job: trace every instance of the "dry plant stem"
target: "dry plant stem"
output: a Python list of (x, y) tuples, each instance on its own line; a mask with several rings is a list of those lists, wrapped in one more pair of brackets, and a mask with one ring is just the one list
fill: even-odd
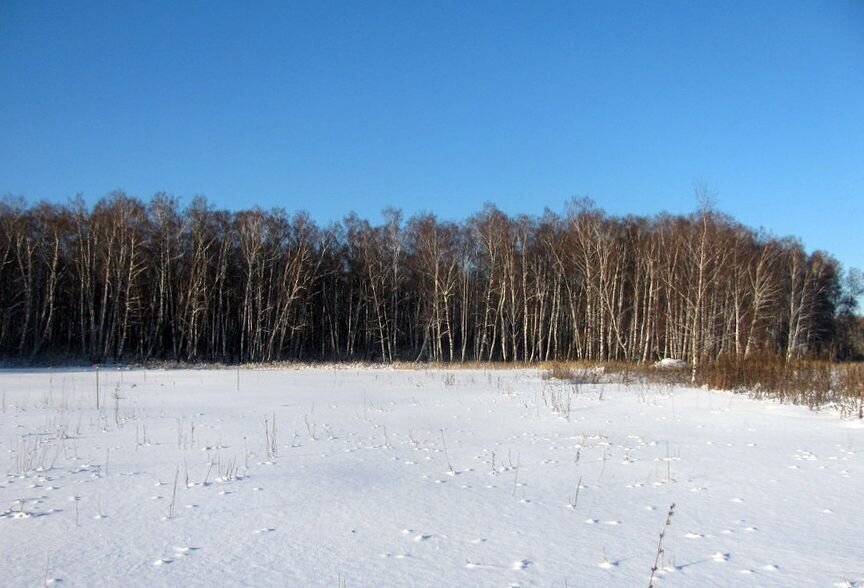
[(265, 449), (267, 454), (268, 460), (271, 456), (270, 447), (271, 449), (270, 431), (268, 419), (265, 416)]
[(666, 452), (667, 476), (666, 480), (667, 482), (671, 481), (671, 461), (668, 442), (667, 440), (666, 447)]
[(443, 429), (440, 429), (442, 444), (443, 449), (447, 463), (449, 471), (453, 474), (455, 474), (455, 471), (451, 464), (448, 453), (446, 443), (444, 436)]
[(600, 478), (602, 478), (605, 472), (605, 470), (607, 459), (607, 450), (608, 449), (604, 448), (604, 452), (602, 458), (601, 470), (600, 474)]
[(207, 486), (208, 484), (209, 476), (212, 470), (213, 464), (212, 458), (209, 462), (208, 470), (205, 476), (205, 478), (202, 484), (202, 486)]
[(655, 586), (654, 582), (656, 573), (658, 569), (660, 559), (664, 552), (663, 546), (663, 542), (666, 532), (671, 525), (672, 517), (674, 513), (675, 503), (672, 503), (668, 512), (664, 526), (659, 535), (654, 564), (651, 569), (651, 575), (649, 581), (648, 588), (654, 588)]
[(276, 457), (278, 450), (276, 438), (276, 418), (275, 413), (272, 413), (272, 420), (270, 434), (270, 452), (272, 457)]
[(169, 512), (168, 517), (169, 519), (173, 518), (175, 510), (176, 504), (177, 483), (179, 476), (179, 464), (175, 471), (175, 475), (173, 489), (172, 498), (171, 502), (169, 506)]
[(576, 491), (574, 499), (572, 503), (572, 507), (575, 509), (578, 503), (578, 499), (581, 487), (582, 477), (580, 476), (579, 480), (577, 483)]
[(310, 438), (317, 441), (316, 430), (316, 425), (314, 421), (310, 422), (308, 415), (304, 415), (304, 421)]
[(115, 389), (115, 390), (112, 396), (114, 400), (114, 407), (115, 425), (119, 426), (119, 403), (121, 399), (119, 389), (119, 384)]
[(50, 555), (46, 555), (46, 561), (44, 573), (43, 577), (43, 581), (42, 585), (46, 588), (49, 584), (48, 583), (48, 579), (50, 563)]
[(517, 454), (517, 460), (515, 468), (514, 486), (513, 487), (512, 496), (515, 497), (517, 492), (519, 472), (520, 462), (520, 454)]

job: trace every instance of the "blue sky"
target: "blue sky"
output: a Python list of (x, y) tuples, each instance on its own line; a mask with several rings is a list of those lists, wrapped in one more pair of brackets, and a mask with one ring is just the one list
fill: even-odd
[(0, 193), (61, 202), (79, 192), (91, 201), (117, 188), (145, 198), (162, 189), (185, 200), (202, 193), (218, 206), (236, 209), (256, 205), (307, 210), (322, 223), (354, 211), (375, 221), (384, 206), (431, 211), (445, 218), (465, 218), (490, 200), (509, 213), (559, 209), (572, 196), (589, 196), (612, 214), (685, 213), (695, 209), (694, 184), (713, 191), (717, 207), (749, 225), (800, 237), (809, 249), (826, 249), (848, 266), (864, 267), (864, 241), (859, 225), (864, 217), (864, 3), (859, 1), (453, 2), (43, 2), (4, 0), (0, 10)]

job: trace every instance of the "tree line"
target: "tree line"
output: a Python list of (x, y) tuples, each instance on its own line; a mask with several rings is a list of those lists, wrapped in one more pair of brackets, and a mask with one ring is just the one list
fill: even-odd
[(177, 199), (161, 193), (146, 201), (116, 191), (89, 208), (80, 197), (65, 205), (0, 199), (0, 354), (9, 358), (71, 357), (99, 361), (166, 359), (184, 361), (263, 362), (280, 360), (473, 361), (617, 360), (648, 363), (662, 357), (684, 358), (693, 366), (723, 356), (744, 358), (767, 352), (788, 359), (813, 355), (837, 357), (847, 355), (838, 318), (855, 299), (844, 295), (838, 262), (824, 252), (807, 253), (796, 239), (771, 237), (706, 206), (689, 215), (614, 218), (584, 199), (571, 201), (562, 212), (510, 216), (490, 204), (463, 222), (450, 222), (425, 213), (406, 218), (399, 210), (387, 209), (378, 225), (351, 214), (342, 221), (319, 227), (307, 214), (255, 208), (235, 212), (217, 209), (200, 196), (183, 208)]

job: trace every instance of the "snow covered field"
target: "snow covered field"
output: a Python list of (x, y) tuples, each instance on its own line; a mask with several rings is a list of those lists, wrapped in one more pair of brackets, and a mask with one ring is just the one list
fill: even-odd
[(296, 370), (100, 370), (100, 409), (96, 410), (96, 371), (0, 371), (0, 541), (2, 586), (441, 586), (647, 586), (669, 505), (676, 504), (656, 579), (656, 586), (858, 586), (864, 581), (864, 427), (836, 415), (704, 390), (544, 381), (538, 371), (342, 369), (320, 368)]

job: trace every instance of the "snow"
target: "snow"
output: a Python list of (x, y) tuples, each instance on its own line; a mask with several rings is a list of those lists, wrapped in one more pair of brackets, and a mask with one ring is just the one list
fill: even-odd
[(664, 358), (654, 363), (653, 367), (657, 369), (682, 369), (687, 367), (687, 362), (683, 360), (679, 359), (669, 358)]
[(99, 370), (101, 410), (95, 409), (95, 370), (0, 371), (0, 535), (4, 586), (646, 586), (670, 504), (676, 505), (655, 580), (656, 586), (864, 586), (864, 560), (861, 555), (864, 428), (829, 411), (819, 413), (716, 391), (643, 385), (579, 384), (547, 380), (536, 370), (397, 370), (353, 367), (263, 370)]

